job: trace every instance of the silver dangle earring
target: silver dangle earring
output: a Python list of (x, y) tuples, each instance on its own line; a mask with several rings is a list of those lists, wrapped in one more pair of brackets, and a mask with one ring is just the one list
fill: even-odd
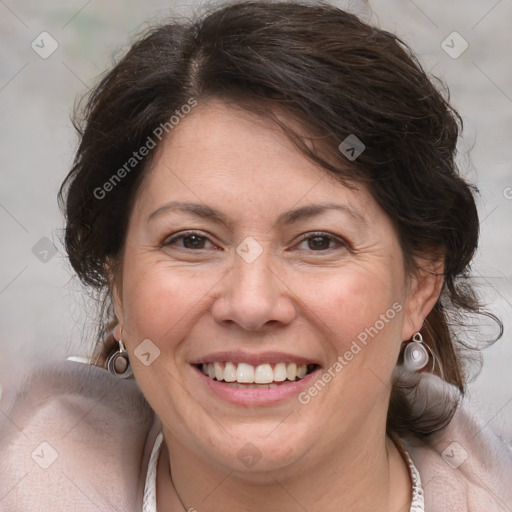
[(115, 376), (119, 378), (127, 378), (132, 376), (133, 374), (130, 363), (128, 353), (126, 349), (122, 340), (120, 339), (118, 342), (119, 346), (118, 350), (110, 356), (107, 362), (107, 367), (109, 372)]
[(415, 372), (421, 370), (429, 363), (429, 354), (423, 341), (422, 335), (418, 332), (413, 335), (413, 336), (410, 342), (405, 346), (403, 365), (408, 371)]

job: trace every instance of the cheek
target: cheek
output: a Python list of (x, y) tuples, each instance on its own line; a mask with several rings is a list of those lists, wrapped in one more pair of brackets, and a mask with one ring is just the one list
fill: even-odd
[[(388, 364), (387, 360), (394, 360), (396, 348), (399, 343), (403, 305), (401, 285), (392, 278), (392, 272), (380, 272), (378, 276), (372, 269), (353, 266), (336, 274), (332, 274), (321, 279), (317, 277), (306, 284), (303, 289), (305, 303), (311, 311), (315, 323), (322, 328), (337, 355), (344, 355), (348, 351), (357, 352), (358, 367), (372, 360), (372, 364)], [(348, 353), (348, 359), (353, 357)]]
[(168, 348), (173, 345), (173, 340), (182, 339), (190, 329), (190, 325), (199, 310), (203, 310), (209, 298), (209, 292), (222, 275), (217, 272), (197, 272), (192, 269), (174, 267), (167, 262), (148, 257), (126, 258), (124, 269), (123, 292), (124, 329), (131, 334), (133, 339), (152, 339), (157, 345)]

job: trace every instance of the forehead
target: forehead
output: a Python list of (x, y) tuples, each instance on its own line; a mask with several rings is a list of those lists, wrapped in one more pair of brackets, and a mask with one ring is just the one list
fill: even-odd
[(373, 201), (365, 188), (361, 185), (345, 186), (329, 172), (307, 158), (272, 120), (251, 113), (246, 110), (227, 105), (217, 99), (198, 106), (175, 127), (159, 146), (140, 192), (140, 203), (145, 207), (177, 199), (197, 203), (221, 205), (226, 208), (240, 206), (261, 213), (271, 205), (287, 207), (314, 202), (328, 202), (336, 200), (365, 213), (372, 205)]

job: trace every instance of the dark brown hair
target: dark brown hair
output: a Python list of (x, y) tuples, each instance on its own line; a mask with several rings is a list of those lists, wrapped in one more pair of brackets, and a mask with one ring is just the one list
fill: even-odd
[[(92, 92), (76, 124), (81, 138), (74, 164), (59, 193), (67, 218), (65, 242), (70, 261), (82, 282), (105, 294), (107, 314), (99, 328), (99, 344), (105, 347), (96, 363), (103, 365), (113, 340), (107, 334), (112, 319), (105, 265), (107, 261), (119, 262), (132, 203), (151, 160), (151, 153), (131, 167), (103, 198), (97, 193), (154, 134), (157, 127), (163, 125), (192, 99), (199, 102), (216, 97), (274, 120), (310, 159), (318, 163), (344, 183), (363, 183), (396, 225), (408, 270), (415, 271), (415, 256), (444, 255), (444, 283), (441, 297), (426, 320), (421, 334), (442, 365), (432, 370), (463, 392), (466, 380), (461, 350), (464, 341), (456, 338), (449, 325), (449, 312), (470, 313), (480, 310), (476, 297), (466, 278), (478, 239), (478, 217), (472, 190), (458, 172), (454, 160), (461, 119), (422, 69), (407, 45), (392, 34), (362, 22), (356, 16), (322, 2), (314, 3), (250, 1), (228, 4), (191, 21), (170, 22), (152, 29), (138, 41)], [(448, 423), (456, 404), (444, 415), (428, 420), (415, 417), (403, 391), (396, 383), (391, 396), (387, 430), (426, 435)], [(353, 134), (365, 144), (365, 151), (353, 162), (340, 153), (339, 144)], [(303, 127), (300, 134), (279, 113)]]

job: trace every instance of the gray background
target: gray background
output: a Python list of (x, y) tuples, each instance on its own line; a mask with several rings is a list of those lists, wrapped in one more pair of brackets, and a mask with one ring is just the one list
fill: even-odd
[[(97, 0), (56, 1), (0, 0), (0, 116), (1, 120), (0, 189), (1, 264), (0, 269), (0, 384), (17, 375), (26, 363), (86, 354), (94, 331), (94, 309), (67, 264), (60, 240), (63, 223), (56, 201), (57, 188), (69, 169), (77, 141), (69, 118), (75, 100), (95, 83), (115, 57), (123, 53), (135, 36), (149, 24), (173, 14), (188, 14), (192, 8), (205, 2), (121, 1), (101, 2)], [(512, 0), (415, 0), (376, 0), (368, 5), (361, 2), (334, 2), (397, 34), (413, 47), (425, 68), (444, 80), (449, 86), (453, 103), (463, 116), (465, 129), (460, 145), (460, 167), (470, 180), (476, 182), (480, 190), (479, 205), (482, 235), (480, 249), (474, 265), (475, 280), (490, 309), (501, 318), (505, 326), (505, 336), (485, 353), (482, 373), (470, 386), (470, 399), (497, 431), (510, 432), (512, 428), (512, 342), (510, 332), (512, 321), (512, 229), (512, 69), (510, 58), (512, 43)], [(440, 44), (455, 30), (470, 46), (457, 59), (448, 55)], [(30, 47), (44, 30), (59, 44), (57, 50), (45, 60)], [(484, 325), (470, 335), (473, 340), (493, 332), (493, 327)], [(462, 47), (452, 36), (447, 42), (455, 51)]]

